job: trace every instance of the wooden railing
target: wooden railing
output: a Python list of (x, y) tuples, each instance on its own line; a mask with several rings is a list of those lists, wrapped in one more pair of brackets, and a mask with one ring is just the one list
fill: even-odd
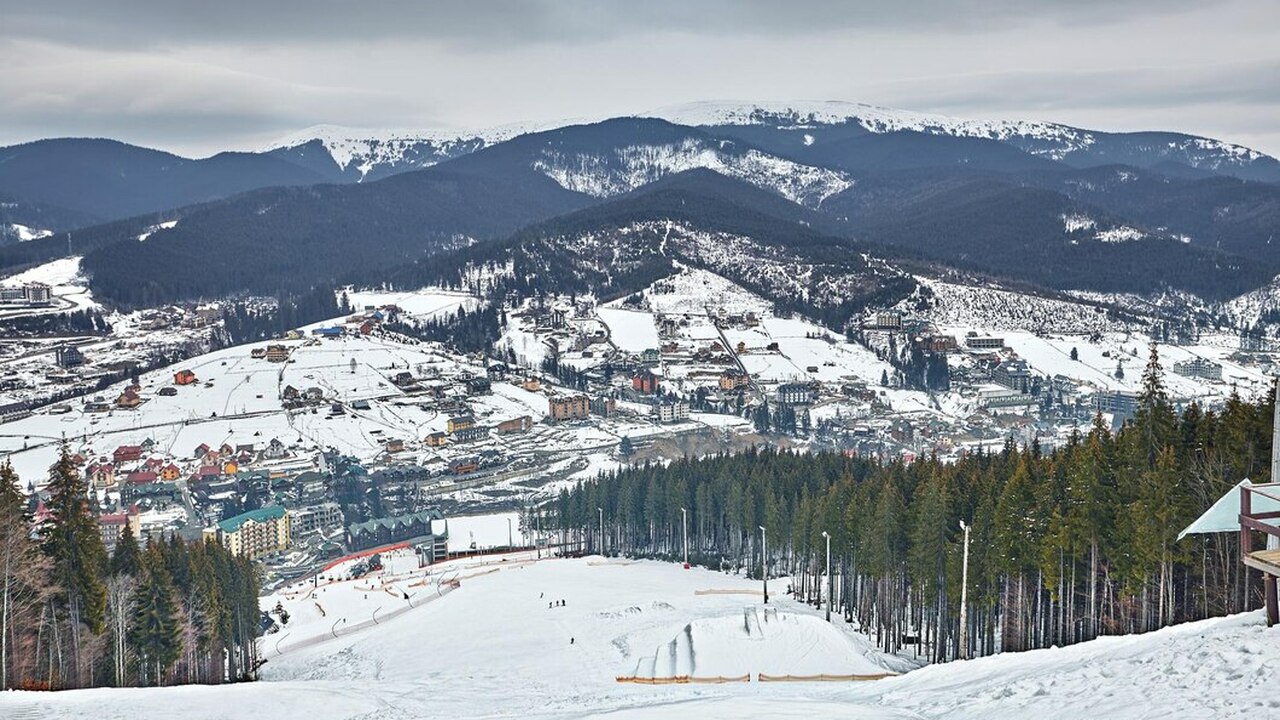
[(1272, 537), (1280, 538), (1280, 528), (1273, 521), (1280, 518), (1280, 510), (1258, 511), (1253, 510), (1255, 495), (1280, 503), (1280, 482), (1257, 485), (1241, 485), (1240, 490), (1241, 511), (1239, 516), (1240, 530), (1240, 548), (1241, 558), (1247, 565), (1260, 569), (1263, 573), (1266, 615), (1268, 627), (1280, 623), (1280, 606), (1277, 601), (1277, 562), (1268, 556), (1265, 562), (1258, 562), (1262, 558), (1255, 557), (1252, 539), (1252, 531), (1258, 531)]

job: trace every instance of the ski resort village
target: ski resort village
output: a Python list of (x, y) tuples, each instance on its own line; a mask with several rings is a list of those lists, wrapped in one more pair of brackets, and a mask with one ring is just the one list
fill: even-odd
[(0, 9), (0, 606), (0, 720), (751, 720), (1280, 720), (1280, 104), (1277, 0), (1079, 3), (583, 2), (40, 2)]

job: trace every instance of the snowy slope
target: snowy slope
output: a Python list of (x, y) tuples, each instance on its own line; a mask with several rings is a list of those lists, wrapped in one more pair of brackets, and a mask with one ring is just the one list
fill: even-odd
[[(1257, 613), (1184, 625), (1143, 635), (1108, 638), (1073, 646), (932, 666), (875, 682), (745, 683), (710, 685), (633, 685), (614, 682), (617, 675), (630, 675), (638, 661), (693, 626), (693, 651), (706, 648), (708, 662), (755, 667), (756, 649), (728, 659), (722, 652), (756, 642), (774, 649), (761, 663), (780, 663), (784, 672), (817, 667), (829, 648), (840, 648), (848, 667), (911, 670), (908, 661), (878, 654), (867, 640), (839, 621), (829, 628), (815, 611), (780, 594), (770, 597), (779, 614), (757, 639), (743, 627), (745, 609), (760, 619), (759, 582), (704, 570), (682, 570), (678, 565), (593, 558), (531, 562), (513, 556), (507, 561), (437, 569), (437, 575), (461, 578), (460, 588), (362, 630), (310, 647), (276, 653), (274, 635), (264, 641), (264, 682), (225, 686), (0, 694), (0, 716), (24, 718), (180, 717), (197, 720), (408, 718), (671, 718), (832, 717), (1074, 720), (1078, 718), (1235, 718), (1276, 716), (1280, 703), (1266, 688), (1280, 666), (1280, 629), (1266, 629)], [(314, 597), (332, 607), (329, 622), (382, 607), (382, 618), (404, 600), (380, 589), (384, 583), (420, 590), (408, 576), (423, 572), (409, 566), (403, 579), (379, 577), (328, 585)], [(304, 588), (296, 588), (297, 603), (312, 601)], [(346, 594), (341, 612), (335, 593)], [(299, 612), (300, 630), (309, 624)], [(564, 598), (564, 607), (547, 607)]]
[(547, 148), (533, 166), (567, 189), (597, 197), (609, 197), (625, 193), (668, 175), (694, 169), (708, 169), (775, 192), (792, 201), (811, 207), (819, 206), (826, 198), (848, 189), (854, 182), (847, 174), (838, 171), (804, 165), (730, 142), (698, 138), (689, 138), (676, 143), (624, 146), (606, 154), (566, 153)]

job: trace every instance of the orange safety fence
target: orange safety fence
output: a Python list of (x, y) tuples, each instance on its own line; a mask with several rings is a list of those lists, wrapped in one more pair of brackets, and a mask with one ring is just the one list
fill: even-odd
[(333, 561), (324, 566), (320, 572), (326, 572), (340, 564), (364, 557), (400, 549), (405, 549), (409, 547), (408, 541), (394, 544), (383, 546), (362, 551), (344, 556)]
[(854, 674), (840, 675), (828, 674), (806, 675), (768, 675), (760, 672), (757, 677), (759, 682), (836, 682), (859, 681), (873, 681), (898, 675), (898, 673), (887, 672), (878, 674)]
[(618, 683), (630, 683), (647, 685), (690, 684), (694, 683), (709, 684), (750, 682), (751, 678), (750, 673), (742, 676), (731, 677), (719, 676), (686, 676), (654, 677), (620, 676), (615, 677)]

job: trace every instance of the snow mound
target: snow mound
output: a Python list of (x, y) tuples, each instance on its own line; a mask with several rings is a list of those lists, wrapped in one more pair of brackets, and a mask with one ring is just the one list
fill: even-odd
[(710, 677), (733, 678), (750, 676), (882, 675), (891, 671), (867, 654), (867, 647), (819, 617), (781, 612), (771, 609), (752, 606), (744, 608), (741, 614), (696, 620), (687, 624), (675, 638), (658, 648), (653, 655), (639, 658), (632, 673), (639, 679), (655, 679), (678, 677), (706, 678)]

